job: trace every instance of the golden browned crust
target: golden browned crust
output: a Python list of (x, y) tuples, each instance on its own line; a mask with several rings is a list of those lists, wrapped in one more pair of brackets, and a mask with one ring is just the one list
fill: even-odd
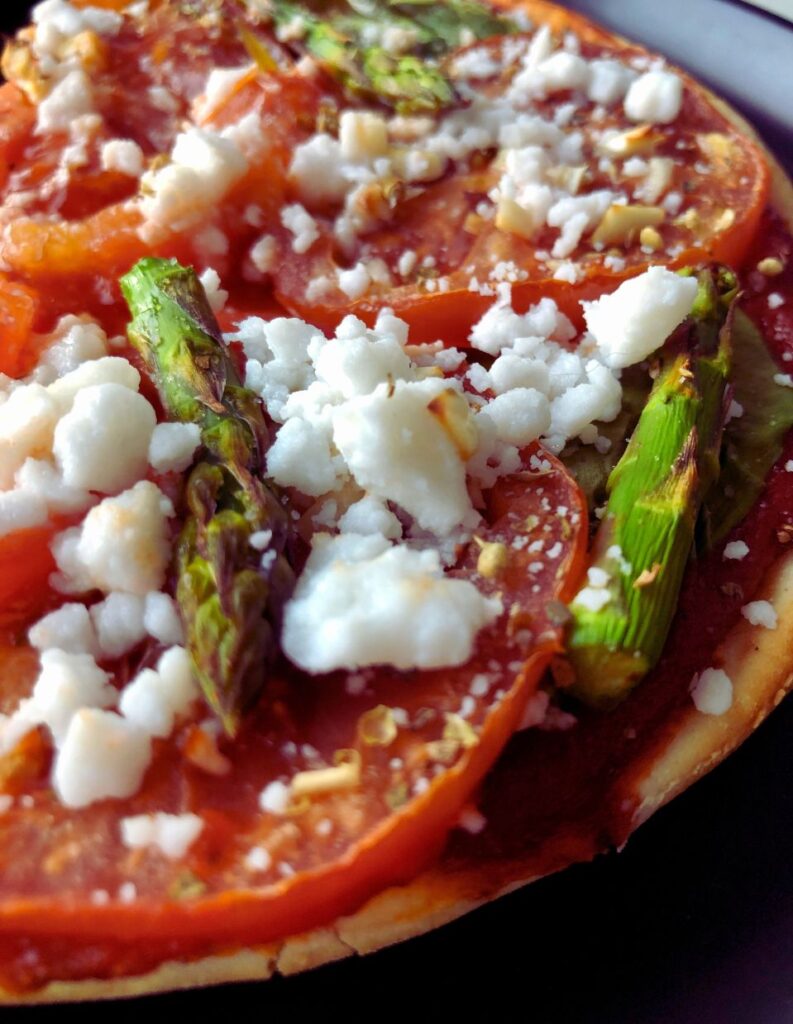
[[(38, 990), (22, 994), (0, 989), (0, 1004), (36, 1004), (132, 997), (238, 981), (266, 980), (275, 973), (290, 975), (356, 954), (362, 955), (425, 933), (580, 859), (580, 845), (562, 833), (550, 834), (541, 846), (522, 856), (484, 864), (478, 859), (438, 865), (405, 886), (393, 887), (372, 898), (355, 913), (311, 932), (286, 938), (283, 942), (185, 962), (171, 961), (146, 974), (125, 978), (53, 982)], [(753, 626), (742, 619), (715, 654), (733, 682), (733, 705), (723, 716), (703, 716), (691, 703), (672, 739), (649, 760), (627, 765), (610, 790), (635, 805), (631, 831), (648, 819), (654, 812), (716, 766), (754, 731), (793, 686), (793, 551), (779, 559), (766, 576), (755, 599), (767, 599), (775, 606), (779, 621), (776, 631)], [(793, 184), (772, 154), (766, 153), (772, 176), (772, 203), (793, 233)], [(722, 99), (708, 92), (711, 102), (742, 132), (757, 139), (752, 126)]]

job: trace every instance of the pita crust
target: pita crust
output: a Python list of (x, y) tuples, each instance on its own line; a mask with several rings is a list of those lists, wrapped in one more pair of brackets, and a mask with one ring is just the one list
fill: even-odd
[[(239, 981), (265, 980), (275, 973), (290, 975), (355, 954), (369, 953), (440, 927), (485, 903), (604, 850), (602, 835), (586, 833), (571, 821), (546, 837), (542, 845), (523, 856), (495, 860), (479, 857), (441, 863), (405, 886), (393, 887), (372, 898), (354, 914), (279, 943), (186, 962), (169, 962), (146, 974), (119, 979), (54, 982), (34, 992), (21, 994), (0, 989), (0, 1004), (36, 1004), (130, 997)], [(723, 716), (701, 715), (691, 702), (671, 741), (662, 743), (651, 757), (642, 756), (637, 763), (628, 763), (603, 798), (629, 800), (635, 807), (630, 831), (718, 764), (753, 732), (793, 687), (793, 552), (788, 552), (769, 570), (755, 598), (771, 601), (779, 617), (776, 631), (754, 626), (742, 619), (716, 653), (733, 683), (733, 705)], [(534, 18), (562, 30), (574, 24), (591, 39), (618, 41), (616, 36), (544, 0), (490, 0), (500, 6), (521, 6)], [(765, 150), (772, 175), (772, 204), (793, 233), (793, 184), (775, 158)], [(713, 105), (742, 132), (762, 144), (750, 124), (723, 100), (704, 89)]]

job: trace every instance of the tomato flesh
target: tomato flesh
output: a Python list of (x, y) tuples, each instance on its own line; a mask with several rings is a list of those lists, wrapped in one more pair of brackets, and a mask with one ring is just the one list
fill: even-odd
[[(580, 302), (615, 289), (621, 281), (655, 263), (676, 267), (712, 260), (740, 266), (755, 233), (769, 194), (769, 172), (759, 147), (736, 131), (695, 82), (684, 76), (686, 87), (681, 112), (671, 126), (653, 126), (652, 158), (674, 159), (673, 175), (663, 194), (678, 193), (687, 216), (668, 216), (663, 223), (663, 247), (655, 254), (637, 242), (598, 251), (586, 235), (569, 256), (577, 270), (574, 282), (555, 278), (547, 257), (558, 234), (545, 226), (530, 241), (496, 227), (494, 221), (477, 216), (477, 209), (500, 179), (501, 169), (487, 152), (474, 168), (456, 167), (415, 195), (397, 203), (387, 222), (359, 238), (354, 248), (340, 255), (334, 242), (332, 217), (317, 213), (323, 239), (304, 254), (294, 254), (289, 237), (282, 237), (275, 287), (280, 300), (288, 309), (328, 327), (350, 308), (370, 323), (380, 305), (387, 304), (411, 325), (411, 337), (418, 342), (442, 337), (457, 345), (464, 343), (472, 326), (492, 303), (499, 266), (513, 265), (520, 273), (511, 286), (513, 306), (521, 312), (544, 296), (552, 297), (567, 315), (581, 326)], [(591, 120), (594, 103), (577, 108), (587, 173), (585, 193), (630, 186), (630, 179), (613, 180), (611, 167), (600, 170), (599, 135), (610, 126), (621, 131), (631, 127), (618, 109)], [(339, 266), (354, 266), (360, 259), (384, 261), (395, 284), (372, 284), (364, 297), (353, 303), (335, 286), (314, 300), (306, 297), (306, 282), (323, 277), (335, 282)], [(638, 47), (585, 38), (581, 53), (587, 59), (616, 56), (626, 61), (643, 53)], [(516, 69), (510, 66), (482, 88), (483, 94), (497, 96), (507, 90)], [(539, 113), (548, 119), (571, 98), (568, 91), (534, 104)], [(415, 268), (407, 278), (399, 272), (399, 259), (407, 249), (415, 254)], [(424, 263), (431, 260), (431, 277), (427, 279)], [(490, 45), (500, 52), (500, 40)]]
[[(579, 489), (559, 463), (546, 459), (543, 472), (503, 479), (491, 493), (491, 521), (478, 535), (483, 542), (508, 544), (509, 560), (501, 576), (476, 580), (485, 592), (503, 594), (504, 614), (480, 634), (473, 658), (462, 667), (406, 673), (386, 668), (311, 678), (284, 666), (269, 681), (258, 711), (252, 712), (239, 738), (221, 751), (230, 764), (229, 774), (213, 775), (199, 769), (181, 755), (179, 742), (161, 743), (140, 793), (128, 801), (106, 801), (76, 812), (60, 806), (44, 777), (29, 790), (35, 806), (7, 812), (0, 856), (0, 931), (54, 932), (73, 930), (96, 937), (115, 934), (122, 921), (125, 935), (153, 936), (161, 932), (166, 907), (169, 934), (263, 941), (283, 933), (283, 928), (307, 927), (347, 910), (384, 885), (407, 879), (436, 854), (466, 799), (519, 723), (526, 704), (562, 637), (550, 616), (549, 602), (569, 599), (583, 570), (587, 531), (586, 511)], [(157, 810), (201, 812), (206, 828), (182, 864), (122, 847), (116, 826), (120, 817)], [(361, 786), (314, 796), (287, 815), (261, 814), (257, 796), (271, 780), (332, 763), (337, 750), (356, 750), (361, 760)], [(360, 716), (379, 705), (398, 709), (396, 736), (386, 745), (372, 745), (362, 738)], [(126, 881), (135, 883), (138, 899), (127, 907), (112, 898), (113, 915), (85, 907), (86, 856), (90, 861), (92, 886), (115, 895)], [(162, 903), (188, 872), (201, 895), (182, 904)], [(243, 850), (260, 846), (269, 852), (270, 868), (253, 876), (244, 863)], [(464, 714), (466, 742), (442, 744), (448, 715)], [(76, 831), (93, 839), (77, 862), (60, 855)], [(471, 543), (454, 572), (475, 578), (480, 547)], [(542, 539), (548, 557), (527, 550), (532, 539)], [(61, 911), (53, 914), (52, 899), (57, 895)]]

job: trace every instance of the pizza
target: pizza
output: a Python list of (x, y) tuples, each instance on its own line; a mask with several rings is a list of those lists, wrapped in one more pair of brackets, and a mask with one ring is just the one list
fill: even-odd
[(544, 0), (339, 3), (43, 1), (3, 53), (0, 130), (0, 990), (8, 1003), (111, 997), (289, 973), (417, 935), (517, 886), (622, 844), (640, 823), (739, 745), (789, 689), (793, 630), (793, 353), (791, 185), (746, 123), (698, 83), (660, 58)]

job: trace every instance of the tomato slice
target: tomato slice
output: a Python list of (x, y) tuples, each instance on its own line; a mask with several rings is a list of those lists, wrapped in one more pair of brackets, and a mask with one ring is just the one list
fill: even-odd
[(25, 350), (40, 307), (40, 297), (37, 291), (0, 273), (0, 346), (0, 372), (15, 377), (22, 375), (28, 367), (28, 354)]
[[(0, 251), (9, 268), (33, 282), (84, 278), (89, 291), (91, 279), (98, 276), (113, 280), (147, 252), (206, 265), (199, 241), (193, 245), (202, 223), (185, 231), (169, 233), (152, 246), (141, 237), (142, 217), (136, 203), (114, 201), (118, 175), (83, 177), (81, 187), (72, 192), (67, 209), (72, 219), (17, 216), (7, 227)], [(207, 217), (229, 242), (230, 253), (223, 260), (238, 267), (254, 240), (262, 234), (262, 227), (253, 226), (246, 216), (251, 207), (257, 208), (259, 225), (276, 221), (284, 201), (287, 169), (293, 145), (308, 134), (314, 123), (314, 113), (324, 93), (316, 83), (296, 73), (279, 74), (249, 79), (207, 126), (219, 130), (249, 114), (255, 114), (267, 143), (244, 177), (225, 198), (221, 208), (209, 210)], [(100, 204), (102, 188), (110, 205)]]
[[(7, 812), (0, 858), (0, 928), (2, 932), (96, 938), (167, 938), (176, 942), (263, 941), (304, 929), (348, 911), (381, 887), (410, 878), (437, 853), (462, 807), (519, 723), (561, 638), (549, 602), (569, 600), (584, 569), (587, 528), (586, 505), (576, 484), (559, 463), (543, 454), (537, 469), (501, 480), (490, 493), (486, 525), (478, 534), (481, 543), (504, 543), (508, 561), (499, 576), (476, 579), (483, 591), (503, 594), (504, 614), (480, 634), (472, 660), (459, 668), (406, 672), (384, 669), (309, 678), (284, 665), (269, 682), (267, 695), (233, 744), (220, 749), (230, 768), (226, 774), (208, 773), (195, 765), (194, 739), (186, 732), (191, 757), (181, 755), (178, 742), (162, 743), (140, 793), (128, 801), (106, 801), (77, 812), (61, 807), (44, 780), (32, 791), (34, 809)], [(154, 811), (199, 812), (206, 821), (203, 832), (180, 865), (122, 847), (117, 824), (121, 816)], [(258, 794), (273, 780), (332, 763), (341, 749), (349, 761), (360, 764), (360, 785), (303, 798), (282, 815), (260, 811)], [(111, 893), (108, 907), (92, 905), (84, 866), (57, 853), (80, 836), (91, 843), (90, 887)], [(462, 554), (455, 573), (475, 577), (481, 546), (472, 543)], [(267, 870), (251, 873), (245, 858), (256, 847), (266, 851)], [(182, 901), (168, 898), (184, 881), (186, 870), (198, 895)], [(126, 905), (114, 897), (124, 882), (135, 883), (138, 899)], [(60, 865), (56, 872), (43, 870), (43, 863)], [(26, 858), (13, 854), (25, 846)]]
[(19, 629), (52, 603), (52, 593), (48, 581), (50, 574), (56, 570), (55, 561), (50, 550), (50, 543), (59, 527), (53, 523), (18, 531), (0, 538), (0, 631)]
[[(342, 254), (332, 232), (336, 210), (315, 212), (322, 238), (304, 254), (294, 254), (289, 236), (282, 236), (274, 288), (286, 308), (329, 329), (349, 309), (370, 323), (381, 305), (387, 305), (411, 325), (411, 339), (424, 342), (442, 336), (459, 345), (493, 299), (500, 266), (514, 265), (513, 304), (520, 312), (543, 296), (550, 296), (580, 326), (580, 301), (615, 289), (621, 281), (655, 263), (675, 267), (712, 260), (740, 266), (755, 233), (769, 193), (769, 172), (760, 147), (736, 130), (699, 84), (683, 74), (685, 89), (681, 113), (671, 125), (652, 125), (650, 149), (640, 149), (643, 157), (675, 162), (662, 195), (677, 194), (683, 205), (662, 222), (662, 246), (656, 253), (635, 239), (597, 249), (586, 234), (566, 259), (575, 266), (574, 280), (554, 278), (554, 270), (561, 261), (548, 258), (559, 232), (543, 227), (530, 241), (497, 227), (491, 214), (483, 219), (478, 210), (502, 175), (493, 151), (481, 151), (420, 191), (397, 201), (385, 221), (358, 237)], [(637, 183), (623, 173), (619, 159), (604, 162), (600, 144), (603, 131), (612, 128), (622, 132), (635, 126), (623, 118), (621, 105), (592, 117), (595, 103), (577, 103), (574, 124), (583, 137), (584, 195), (602, 189), (632, 189)], [(566, 16), (542, 3), (504, 5), (526, 9), (539, 21), (551, 19), (558, 33), (573, 28), (582, 40), (582, 57), (629, 59), (647, 55), (640, 47), (619, 43), (572, 15)], [(336, 284), (338, 271), (362, 261), (382, 260), (393, 283), (372, 282), (365, 296), (352, 303)], [(518, 65), (508, 63), (499, 76), (479, 85), (483, 94), (497, 98), (509, 88)], [(569, 90), (535, 102), (532, 108), (551, 122), (571, 99)], [(503, 40), (495, 40), (475, 45), (476, 51), (493, 50), (500, 62)], [(400, 257), (407, 251), (415, 254), (413, 270), (400, 273)], [(324, 288), (307, 291), (307, 282), (326, 281)]]

